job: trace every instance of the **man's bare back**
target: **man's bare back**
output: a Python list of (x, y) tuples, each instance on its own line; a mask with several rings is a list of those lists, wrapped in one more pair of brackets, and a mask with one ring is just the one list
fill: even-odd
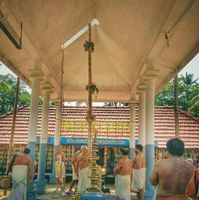
[(115, 173), (119, 175), (125, 176), (127, 175), (131, 175), (132, 167), (132, 163), (130, 159), (129, 161), (129, 159), (125, 157), (126, 158), (121, 158), (119, 162), (116, 167), (115, 166), (114, 173)]
[(31, 181), (33, 177), (32, 170), (32, 162), (28, 155), (26, 154), (21, 154), (23, 155), (18, 155), (15, 160), (14, 165), (26, 165), (28, 168), (28, 180)]
[(193, 175), (194, 170), (193, 166), (189, 163), (179, 158), (175, 158), (171, 158), (165, 159), (157, 161), (157, 162), (154, 167), (154, 171), (152, 177), (151, 176), (151, 181), (153, 185), (157, 185), (158, 183), (158, 191), (157, 195), (161, 200), (161, 197), (166, 197), (178, 195), (185, 195), (186, 193), (187, 186), (190, 180)]

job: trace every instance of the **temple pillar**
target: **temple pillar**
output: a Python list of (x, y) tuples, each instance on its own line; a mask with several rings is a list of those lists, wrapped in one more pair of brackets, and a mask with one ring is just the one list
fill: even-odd
[(56, 181), (55, 167), (55, 163), (56, 159), (55, 154), (56, 153), (58, 148), (60, 144), (60, 135), (61, 119), (61, 102), (62, 101), (58, 100), (55, 102), (56, 106), (56, 119), (55, 130), (54, 141), (53, 156), (53, 162), (52, 173), (50, 179), (50, 183), (55, 183)]
[[(34, 167), (35, 155), (35, 151), (37, 135), (37, 125), (38, 113), (39, 99), (40, 83), (42, 79), (43, 73), (40, 66), (42, 64), (39, 62), (37, 62), (34, 67), (31, 71), (31, 73), (30, 77), (32, 81), (32, 89), (31, 96), (30, 113), (29, 123), (28, 140), (28, 147), (30, 150), (30, 155), (32, 162), (32, 170), (34, 174)], [(35, 186), (33, 181), (32, 183), (28, 185), (27, 198), (29, 200), (34, 200), (36, 199)]]
[(146, 113), (145, 115), (146, 109), (146, 105), (145, 94), (145, 90), (140, 90), (139, 93), (139, 117), (138, 132), (138, 138), (139, 144), (143, 145), (144, 149), (145, 147), (145, 127), (146, 119), (145, 121)]
[(146, 185), (145, 200), (152, 199), (154, 188), (151, 184), (150, 181), (150, 177), (153, 169), (154, 163), (155, 144), (154, 129), (154, 107), (155, 87), (155, 78), (157, 75), (157, 70), (153, 69), (149, 69), (147, 72), (146, 79), (146, 105), (146, 142), (145, 146), (146, 166)]
[(52, 87), (49, 81), (47, 79), (44, 83), (42, 88), (43, 92), (43, 103), (42, 116), (41, 133), (40, 140), (39, 159), (38, 168), (37, 187), (37, 193), (42, 194), (43, 194), (45, 189), (45, 185), (46, 181), (44, 180), (45, 178), (46, 159), (47, 149), (48, 131), (48, 126), (49, 112), (49, 108), (50, 94), (52, 91)]
[(135, 130), (136, 122), (135, 118), (136, 110), (136, 103), (138, 102), (132, 101), (130, 103), (129, 101), (130, 113), (130, 158), (131, 160), (134, 156), (135, 158), (135, 151), (134, 153), (135, 145), (135, 132), (136, 128)]

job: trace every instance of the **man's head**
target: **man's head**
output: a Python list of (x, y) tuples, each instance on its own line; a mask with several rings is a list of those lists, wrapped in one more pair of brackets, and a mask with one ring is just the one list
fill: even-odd
[(121, 148), (120, 150), (123, 156), (124, 154), (125, 156), (129, 154), (129, 148)]
[(30, 149), (29, 148), (25, 148), (23, 152), (25, 154), (29, 154), (30, 153)]
[(137, 144), (135, 147), (135, 153), (138, 154), (140, 152), (142, 152), (143, 148), (144, 147), (140, 144)]
[(89, 151), (88, 147), (86, 146), (82, 146), (81, 148), (81, 152), (84, 153), (88, 153)]
[(167, 149), (167, 150), (169, 153), (170, 154), (174, 156), (179, 156), (179, 157), (183, 155), (184, 151), (184, 142), (178, 138), (173, 138), (169, 140), (168, 141), (166, 145)]

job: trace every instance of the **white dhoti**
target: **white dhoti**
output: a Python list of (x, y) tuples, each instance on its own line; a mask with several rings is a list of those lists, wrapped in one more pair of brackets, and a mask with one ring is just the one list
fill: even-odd
[(151, 200), (156, 200), (157, 199), (157, 195), (158, 187), (157, 185), (154, 189), (153, 199)]
[(145, 188), (145, 182), (146, 172), (146, 168), (143, 168), (139, 169), (133, 169), (132, 172), (132, 181), (131, 190), (137, 192), (141, 191), (140, 190)]
[(12, 189), (10, 194), (8, 198), (8, 200), (26, 200), (27, 192), (27, 176), (28, 170), (27, 166), (23, 165), (14, 165), (12, 169)]
[(73, 165), (72, 166), (72, 180), (78, 180), (78, 177), (76, 171), (75, 173), (75, 169)]
[(131, 199), (130, 194), (130, 189), (131, 179), (130, 175), (123, 176), (121, 175), (116, 175), (115, 180), (115, 187), (117, 199), (122, 200), (129, 200)]
[(80, 170), (79, 171), (79, 178), (77, 191), (80, 192), (85, 192), (90, 186), (90, 179), (91, 171), (89, 167), (85, 167), (87, 168), (84, 168)]

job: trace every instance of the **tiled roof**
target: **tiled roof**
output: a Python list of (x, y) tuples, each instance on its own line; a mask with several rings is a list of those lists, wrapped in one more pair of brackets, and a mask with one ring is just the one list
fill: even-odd
[[(101, 138), (121, 138), (119, 139), (126, 138), (125, 139), (129, 138), (129, 127), (130, 111), (128, 107), (94, 107), (93, 110), (94, 114), (96, 117), (96, 125), (98, 132), (98, 137)], [(61, 136), (68, 137), (87, 137), (87, 127), (85, 117), (86, 119), (87, 107), (71, 107), (65, 106), (62, 110), (62, 125)], [(155, 139), (157, 142), (159, 148), (164, 148), (167, 140), (172, 137), (174, 137), (175, 128), (174, 125), (174, 111), (172, 107), (155, 107)], [(180, 138), (185, 142), (186, 148), (199, 148), (199, 120), (193, 118), (189, 116), (185, 113), (179, 110), (179, 117), (180, 121), (179, 125), (180, 129)], [(18, 109), (14, 139), (14, 144), (26, 144), (28, 137), (28, 128), (29, 114), (30, 112), (29, 107), (23, 107)], [(0, 117), (0, 144), (8, 144), (9, 142), (12, 120), (12, 112)], [(50, 107), (50, 111), (48, 127), (48, 135), (53, 137), (55, 130), (55, 125), (56, 107)], [(40, 106), (39, 110), (37, 134), (40, 135), (41, 131), (41, 123), (42, 109)], [(138, 110), (136, 110), (136, 139), (138, 135)]]

